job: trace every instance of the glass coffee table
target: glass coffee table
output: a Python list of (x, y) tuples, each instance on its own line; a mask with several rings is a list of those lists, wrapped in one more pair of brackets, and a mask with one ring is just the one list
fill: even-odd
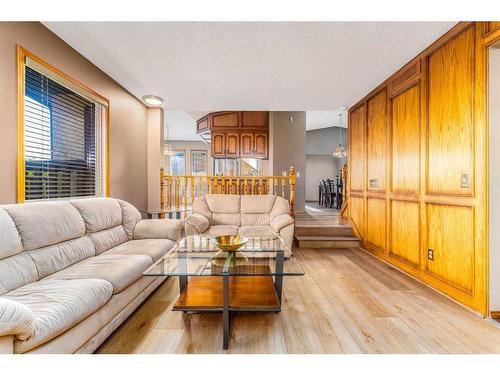
[(142, 274), (146, 276), (179, 276), (180, 295), (172, 310), (193, 313), (223, 313), (223, 348), (228, 350), (232, 316), (236, 312), (268, 312), (277, 313), (281, 311), (282, 288), (284, 276), (303, 276), (304, 272), (297, 261), (293, 258), (285, 260), (286, 243), (278, 236), (266, 237), (248, 237), (248, 242), (236, 252), (222, 252), (216, 246), (212, 237), (188, 236), (166, 255), (157, 261)]

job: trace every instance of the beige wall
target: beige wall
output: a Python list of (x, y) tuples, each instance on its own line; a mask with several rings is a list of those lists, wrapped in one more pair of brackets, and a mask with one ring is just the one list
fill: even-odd
[(163, 135), (164, 112), (162, 108), (148, 108), (148, 122), (147, 126), (148, 132), (148, 211), (160, 209), (161, 203), (160, 174), (160, 169), (164, 166), (163, 151)]
[(329, 178), (334, 179), (336, 174), (338, 173), (337, 166), (337, 160), (330, 155), (306, 155), (306, 201), (318, 201), (319, 190), (318, 185), (320, 179)]
[(16, 44), (20, 45), (83, 84), (109, 99), (110, 105), (110, 196), (123, 199), (142, 209), (147, 208), (147, 108), (138, 100), (54, 34), (38, 22), (0, 22), (0, 150), (0, 204), (16, 202), (17, 148), (17, 85), (16, 62)]
[[(293, 166), (298, 174), (296, 182), (296, 210), (303, 210), (305, 206), (305, 183), (306, 177), (305, 169), (306, 147), (306, 113), (302, 111), (289, 112), (285, 111), (271, 112), (270, 121), (270, 151), (272, 167), (272, 173), (275, 175), (281, 175), (285, 170), (288, 176), (290, 166)], [(293, 122), (288, 121), (293, 116)]]

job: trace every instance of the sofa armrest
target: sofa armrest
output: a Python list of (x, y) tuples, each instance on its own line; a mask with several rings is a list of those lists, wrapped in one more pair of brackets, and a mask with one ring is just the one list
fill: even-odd
[(175, 241), (177, 241), (181, 239), (183, 224), (182, 220), (176, 219), (147, 219), (139, 221), (135, 226), (133, 233), (133, 239), (169, 239)]
[(35, 330), (35, 321), (31, 310), (26, 306), (20, 303), (4, 298), (0, 298), (0, 336), (16, 336), (17, 339), (22, 340), (27, 340), (32, 336)]
[(279, 233), (281, 229), (289, 225), (294, 223), (294, 219), (288, 214), (281, 214), (277, 216), (276, 216), (270, 221), (270, 225), (272, 229), (275, 233)]
[(203, 215), (198, 213), (194, 213), (187, 217), (185, 221), (186, 227), (186, 235), (194, 235), (204, 233), (210, 227), (209, 220)]

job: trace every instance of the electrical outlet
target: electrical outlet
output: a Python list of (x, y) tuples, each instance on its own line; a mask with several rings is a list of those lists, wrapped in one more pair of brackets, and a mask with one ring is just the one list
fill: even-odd
[(470, 181), (469, 174), (461, 174), (460, 183), (460, 187), (463, 188), (470, 188)]
[(428, 249), (427, 252), (427, 258), (432, 261), (434, 260), (434, 253), (433, 249)]
[(370, 179), (369, 182), (370, 188), (377, 188), (379, 187), (378, 180), (379, 179), (372, 178), (374, 179)]

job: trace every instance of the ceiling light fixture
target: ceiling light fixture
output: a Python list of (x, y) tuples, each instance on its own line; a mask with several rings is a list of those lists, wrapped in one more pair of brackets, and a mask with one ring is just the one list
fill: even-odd
[[(343, 147), (341, 142), (342, 138), (342, 112), (339, 112), (339, 144), (335, 150), (331, 155), (335, 158), (342, 158), (347, 157), (347, 152), (344, 147)], [(343, 110), (347, 110), (347, 106), (343, 106), (342, 108), (341, 106), (341, 111)]]
[(145, 103), (152, 106), (161, 106), (163, 102), (163, 99), (160, 97), (152, 95), (147, 95), (142, 98)]
[(166, 129), (166, 137), (164, 145), (163, 154), (166, 156), (171, 156), (175, 155), (175, 151), (172, 145), (168, 143), (169, 137), (169, 126), (167, 126)]

